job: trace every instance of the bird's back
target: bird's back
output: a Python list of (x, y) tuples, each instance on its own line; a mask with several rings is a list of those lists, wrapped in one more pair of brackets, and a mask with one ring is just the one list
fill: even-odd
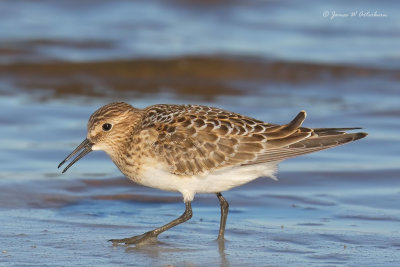
[(212, 107), (193, 105), (156, 105), (145, 108), (141, 127), (142, 131), (151, 131), (154, 136), (151, 148), (160, 160), (167, 164), (171, 173), (178, 175), (202, 175), (228, 167), (245, 166), (280, 161), (301, 155), (341, 145), (365, 137), (367, 133), (346, 133), (347, 130), (353, 130), (359, 128), (322, 128), (314, 129), (301, 127), (307, 112), (301, 111), (289, 124), (281, 125), (268, 123), (235, 113)]

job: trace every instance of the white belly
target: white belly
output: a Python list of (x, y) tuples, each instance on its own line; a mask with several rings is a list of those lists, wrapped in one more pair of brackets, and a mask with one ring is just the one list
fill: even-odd
[(177, 191), (182, 193), (185, 202), (192, 201), (196, 193), (215, 193), (222, 192), (249, 182), (259, 177), (265, 176), (276, 180), (275, 175), (277, 163), (263, 163), (265, 164), (260, 164), (245, 166), (228, 167), (217, 170), (205, 175), (185, 176), (176, 175), (169, 172), (168, 169), (159, 164), (149, 167), (145, 167), (141, 170), (140, 177), (133, 179), (143, 185), (150, 187), (168, 191)]

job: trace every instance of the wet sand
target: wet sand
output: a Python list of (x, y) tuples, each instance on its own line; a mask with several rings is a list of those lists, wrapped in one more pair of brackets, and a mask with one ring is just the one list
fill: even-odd
[(112, 94), (121, 96), (136, 93), (156, 93), (168, 91), (180, 95), (187, 95), (207, 96), (212, 99), (219, 95), (230, 95), (243, 94), (247, 86), (246, 83), (283, 83), (302, 84), (311, 82), (328, 82), (337, 79), (387, 76), (397, 80), (400, 74), (396, 71), (375, 68), (340, 65), (329, 65), (305, 63), (263, 60), (243, 57), (244, 58), (210, 56), (198, 56), (167, 59), (150, 59), (75, 63), (69, 62), (19, 63), (0, 65), (0, 73), (23, 88), (32, 90), (40, 88), (49, 90), (54, 96), (61, 97), (68, 95), (106, 96)]
[[(106, 240), (138, 234), (171, 220), (182, 212), (184, 207), (178, 195), (137, 186), (124, 178), (57, 180), (44, 180), (21, 183), (11, 183), (2, 188), (6, 194), (1, 194), (2, 228), (0, 235), (2, 242), (2, 264), (26, 264), (28, 258), (31, 265), (45, 265), (51, 259), (57, 259), (57, 265), (107, 265), (200, 266), (216, 264), (237, 266), (250, 263), (258, 266), (307, 265), (393, 265), (400, 260), (398, 232), (396, 228), (400, 220), (400, 216), (396, 202), (399, 196), (398, 188), (393, 188), (392, 184), (398, 179), (398, 171), (383, 171), (378, 173), (368, 172), (292, 172), (281, 173), (279, 182), (266, 179), (260, 179), (225, 194), (231, 205), (226, 234), (227, 241), (224, 246), (215, 241), (219, 225), (219, 204), (214, 195), (198, 195), (193, 204), (194, 217), (189, 221), (161, 235), (158, 243), (140, 247), (113, 246)], [(375, 183), (377, 175), (381, 176), (379, 186)], [(376, 187), (374, 193), (369, 190), (370, 186)], [(373, 201), (377, 196), (380, 201)]]

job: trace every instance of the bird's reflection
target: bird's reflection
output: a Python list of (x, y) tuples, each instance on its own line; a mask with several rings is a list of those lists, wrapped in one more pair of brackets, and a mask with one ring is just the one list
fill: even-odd
[(220, 259), (221, 267), (224, 267), (229, 266), (229, 262), (226, 256), (225, 249), (225, 240), (217, 240), (219, 253)]
[[(171, 257), (175, 257), (177, 252), (182, 258), (178, 260), (184, 260), (186, 264), (192, 264), (196, 267), (198, 265), (193, 258), (186, 258), (184, 253), (198, 250), (196, 249), (192, 249), (189, 247), (185, 247), (177, 246), (172, 243), (158, 241), (154, 243), (150, 243), (138, 246), (128, 246), (124, 249), (126, 253), (137, 253), (142, 254), (150, 258), (165, 261), (176, 261), (177, 259)], [(220, 260), (220, 265), (218, 266), (225, 267), (230, 266), (225, 251), (225, 240), (216, 240), (213, 244), (218, 252)], [(204, 260), (200, 260), (201, 262)]]

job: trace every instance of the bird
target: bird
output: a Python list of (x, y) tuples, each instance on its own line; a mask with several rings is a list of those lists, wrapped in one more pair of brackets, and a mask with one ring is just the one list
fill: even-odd
[(349, 128), (313, 128), (301, 127), (307, 113), (301, 110), (294, 119), (285, 125), (269, 123), (236, 113), (218, 108), (201, 105), (187, 105), (159, 104), (140, 109), (124, 102), (114, 102), (101, 107), (90, 116), (87, 126), (87, 135), (83, 142), (59, 164), (58, 168), (73, 158), (61, 173), (64, 173), (79, 160), (92, 151), (99, 150), (105, 151), (122, 173), (128, 178), (138, 184), (167, 191), (181, 192), (186, 209), (181, 216), (162, 226), (142, 234), (126, 238), (108, 240), (115, 244), (139, 244), (156, 241), (159, 234), (188, 220), (192, 217), (191, 203), (197, 193), (211, 193), (216, 195), (220, 203), (221, 216), (217, 241), (225, 240), (225, 230), (229, 208), (228, 202), (221, 193), (261, 177), (276, 178), (277, 165), (283, 160), (345, 144), (365, 137), (368, 134), (364, 132), (348, 133), (348, 131), (362, 129), (357, 127)]

